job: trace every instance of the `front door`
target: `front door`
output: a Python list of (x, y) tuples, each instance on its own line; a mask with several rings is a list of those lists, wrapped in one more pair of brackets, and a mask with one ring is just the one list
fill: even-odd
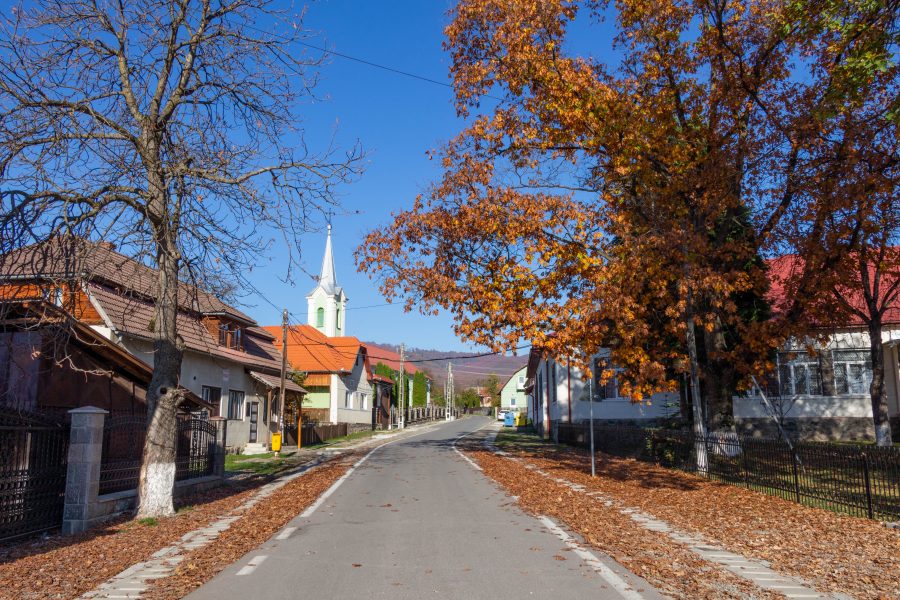
[(259, 404), (256, 402), (250, 402), (250, 420), (249, 443), (257, 443), (258, 416), (258, 410)]

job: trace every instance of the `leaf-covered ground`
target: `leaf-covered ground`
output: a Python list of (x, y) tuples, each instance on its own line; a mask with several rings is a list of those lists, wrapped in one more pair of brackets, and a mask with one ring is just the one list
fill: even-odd
[[(621, 506), (638, 508), (686, 532), (699, 533), (711, 542), (748, 557), (769, 561), (775, 571), (804, 579), (820, 591), (843, 592), (858, 598), (889, 599), (900, 598), (900, 531), (889, 529), (877, 522), (804, 506), (785, 500), (735, 486), (714, 482), (689, 474), (633, 460), (600, 455), (597, 478), (590, 478), (590, 456), (578, 450), (533, 443), (504, 444), (504, 449), (551, 474), (602, 493), (616, 500)], [(492, 476), (497, 470), (508, 469), (529, 473), (512, 461), (492, 457), (503, 466), (492, 467)], [(544, 488), (559, 487), (544, 476), (533, 481)], [(572, 492), (575, 505), (591, 502), (583, 495)], [(570, 514), (567, 523), (575, 528), (580, 517)], [(534, 510), (547, 510), (553, 502), (535, 505)], [(624, 545), (608, 538), (611, 547), (619, 548)], [(641, 530), (641, 535), (655, 537), (661, 535)], [(668, 545), (678, 548), (679, 544), (669, 541)]]
[(158, 519), (156, 524), (143, 524), (131, 519), (119, 519), (80, 535), (71, 537), (56, 535), (44, 540), (23, 543), (3, 549), (0, 553), (0, 599), (58, 598), (72, 598), (89, 591), (133, 564), (146, 560), (156, 551), (174, 542), (190, 531), (206, 526), (218, 517), (231, 511), (247, 499), (254, 491), (243, 486), (226, 486), (182, 500), (182, 507), (174, 517)]
[[(148, 559), (155, 552), (175, 542), (188, 532), (205, 527), (233, 511), (251, 497), (260, 482), (247, 480), (181, 500), (182, 507), (174, 517), (157, 519), (156, 524), (145, 524), (129, 519), (120, 519), (80, 535), (71, 537), (57, 536), (0, 549), (0, 600), (10, 600), (75, 598), (93, 589), (130, 566)], [(242, 517), (210, 545), (188, 555), (178, 572), (150, 589), (155, 598), (181, 598), (247, 551), (267, 538), (285, 522), (300, 512), (347, 469), (345, 458), (339, 464), (330, 463), (312, 470), (281, 488), (263, 502), (242, 513)]]
[(189, 553), (171, 576), (153, 581), (142, 597), (154, 600), (162, 600), (182, 598), (217, 574), (226, 567), (273, 536), (276, 532), (310, 505), (339, 478), (346, 472), (352, 461), (352, 455), (347, 455), (338, 462), (333, 462), (317, 468), (290, 482), (242, 514), (242, 517), (210, 544)]

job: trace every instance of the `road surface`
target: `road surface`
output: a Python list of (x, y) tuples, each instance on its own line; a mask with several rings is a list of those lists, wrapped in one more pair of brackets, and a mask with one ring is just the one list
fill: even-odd
[(372, 453), (312, 514), (295, 518), (273, 538), (226, 569), (188, 597), (196, 600), (313, 598), (318, 600), (379, 598), (402, 599), (446, 598), (498, 600), (527, 598), (578, 599), (661, 598), (649, 585), (596, 551), (599, 562), (583, 559), (539, 520), (522, 512), (505, 492), (463, 458), (453, 447), (455, 438), (492, 423), (488, 418), (468, 418), (444, 424), (424, 433), (384, 445)]

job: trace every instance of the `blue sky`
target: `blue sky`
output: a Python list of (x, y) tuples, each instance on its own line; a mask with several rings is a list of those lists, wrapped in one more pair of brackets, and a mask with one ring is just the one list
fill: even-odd
[[(333, 236), (337, 277), (350, 299), (347, 316), (348, 333), (363, 339), (394, 343), (405, 342), (408, 346), (454, 350), (469, 350), (453, 335), (450, 316), (430, 317), (404, 312), (399, 305), (361, 308), (385, 303), (375, 284), (367, 275), (357, 273), (352, 253), (364, 234), (372, 228), (388, 226), (391, 212), (411, 206), (415, 196), (440, 175), (435, 163), (427, 159), (426, 151), (437, 148), (461, 129), (464, 123), (455, 116), (451, 89), (410, 78), (333, 56), (321, 70), (321, 81), (317, 91), (323, 101), (301, 106), (307, 141), (313, 149), (328, 141), (335, 131), (339, 145), (349, 147), (358, 139), (368, 154), (366, 172), (355, 184), (343, 188), (341, 200), (345, 214), (335, 214)], [(440, 49), (450, 3), (440, 0), (389, 2), (372, 2), (356, 0), (323, 0), (309, 4), (305, 25), (320, 35), (312, 41), (332, 50), (448, 83), (448, 56)], [(267, 299), (248, 297), (249, 311), (261, 324), (281, 323), (280, 307), (287, 307), (295, 320), (306, 320), (306, 295), (315, 284), (306, 274), (297, 273), (295, 287), (278, 280), (285, 275), (280, 252), (276, 248), (266, 265), (250, 274), (250, 281)], [(320, 235), (310, 234), (303, 241), (303, 266), (314, 275), (319, 271), (325, 239), (323, 231)]]
[[(439, 148), (465, 125), (455, 114), (452, 89), (396, 74), (335, 56), (321, 70), (321, 81), (317, 91), (324, 101), (303, 106), (301, 115), (307, 129), (307, 142), (314, 147), (336, 133), (338, 142), (347, 148), (358, 140), (368, 153), (367, 170), (359, 181), (343, 190), (342, 203), (346, 214), (335, 215), (333, 232), (337, 278), (349, 296), (347, 331), (361, 339), (448, 350), (482, 350), (463, 344), (453, 333), (451, 316), (426, 317), (414, 312), (405, 314), (399, 305), (364, 308), (385, 303), (374, 281), (356, 271), (352, 252), (368, 230), (389, 225), (391, 212), (409, 207), (417, 195), (441, 175), (436, 161), (428, 161), (426, 151)], [(385, 2), (354, 0), (320, 0), (309, 4), (304, 25), (320, 35), (310, 42), (344, 54), (448, 83), (449, 57), (441, 48), (448, 11), (455, 3), (449, 0), (408, 0)], [(266, 300), (246, 299), (255, 304), (250, 311), (262, 324), (280, 323), (280, 307), (288, 306), (294, 320), (306, 320), (306, 294), (315, 284), (307, 274), (297, 274), (295, 288), (278, 280), (285, 274), (276, 250), (268, 266), (251, 273), (251, 282), (266, 296)], [(615, 58), (610, 46), (614, 28), (609, 21), (598, 27), (580, 20), (574, 25), (570, 41), (587, 54), (602, 53), (607, 61)], [(303, 266), (314, 275), (319, 271), (324, 243), (324, 231), (319, 235), (308, 235), (303, 242)], [(483, 108), (491, 110), (490, 99)]]

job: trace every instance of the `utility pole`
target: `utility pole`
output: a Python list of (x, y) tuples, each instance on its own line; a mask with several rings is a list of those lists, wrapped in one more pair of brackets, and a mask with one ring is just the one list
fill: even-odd
[(399, 386), (398, 401), (400, 414), (399, 417), (398, 425), (400, 429), (405, 429), (405, 368), (405, 344), (400, 344), (400, 353)]
[(448, 363), (447, 390), (445, 395), (446, 401), (446, 420), (453, 420), (452, 411), (454, 404), (454, 388), (452, 367), (452, 363)]
[[(288, 322), (288, 310), (284, 308), (283, 313), (282, 336), (282, 361), (280, 378), (279, 403), (279, 410), (278, 421), (280, 437), (280, 446), (284, 444), (284, 408), (286, 397), (287, 348)], [(300, 437), (302, 432), (298, 429), (298, 449), (301, 445)], [(280, 447), (278, 452), (276, 452), (276, 456), (280, 456)]]
[(593, 382), (593, 372), (592, 376), (589, 380), (589, 416), (590, 438), (591, 468), (591, 476), (596, 478), (596, 461), (594, 441), (594, 429), (593, 406), (594, 401)]

